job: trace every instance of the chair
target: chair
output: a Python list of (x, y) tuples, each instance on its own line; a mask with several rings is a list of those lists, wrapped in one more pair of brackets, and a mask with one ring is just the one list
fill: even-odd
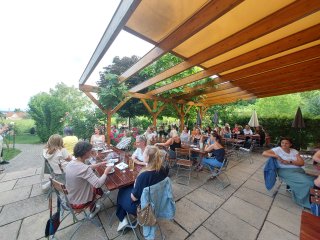
[[(229, 163), (229, 159), (226, 157), (225, 157), (222, 163), (221, 167), (217, 168), (218, 167), (211, 169), (209, 166), (210, 174), (210, 178), (216, 178), (222, 185), (223, 189), (230, 185), (230, 181), (227, 175), (225, 172), (227, 169)], [(220, 175), (221, 175), (223, 174), (225, 175), (227, 180), (227, 184), (225, 186), (222, 179), (220, 179)]]
[(249, 161), (251, 165), (253, 162), (252, 154), (254, 146), (254, 141), (251, 141), (250, 147), (248, 148), (243, 147), (239, 147), (239, 157), (242, 158), (247, 158)]
[(320, 189), (312, 188), (310, 190), (310, 194), (311, 210), (312, 214), (316, 216), (320, 217)]
[[(193, 167), (193, 163), (191, 159), (191, 154), (189, 149), (179, 148), (177, 148), (175, 149), (176, 153), (176, 162), (177, 168), (176, 177), (177, 177), (176, 181), (181, 184), (185, 185), (189, 185), (190, 180), (191, 176), (192, 169)], [(187, 183), (185, 183), (178, 180), (182, 178), (187, 178)], [(187, 174), (181, 174), (181, 170), (187, 172)]]
[[(76, 229), (71, 236), (70, 239), (72, 239), (75, 234), (82, 225), (82, 224), (86, 222), (90, 222), (96, 225), (93, 221), (93, 218), (90, 218), (90, 213), (89, 215), (86, 211), (91, 206), (89, 205), (84, 208), (80, 209), (73, 209), (70, 204), (67, 196), (68, 192), (64, 184), (52, 178), (50, 178), (52, 188), (55, 193), (61, 204), (62, 211), (61, 216), (61, 222), (65, 219), (71, 214), (71, 215), (73, 219), (73, 223), (77, 223), (80, 222), (80, 223), (76, 228)], [(63, 217), (64, 212), (64, 211), (69, 212), (64, 216)], [(91, 204), (95, 204), (98, 199), (97, 199)], [(79, 218), (80, 215), (83, 215), (83, 218)], [(100, 223), (98, 227), (101, 227)]]

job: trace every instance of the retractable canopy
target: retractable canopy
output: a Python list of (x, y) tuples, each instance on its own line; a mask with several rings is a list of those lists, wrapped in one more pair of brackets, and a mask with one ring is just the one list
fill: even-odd
[[(141, 83), (131, 88), (128, 93), (131, 97), (162, 99), (164, 93), (168, 94), (168, 90), (179, 88), (181, 92), (168, 96), (173, 101), (184, 103), (195, 102), (199, 105), (206, 106), (256, 98), (320, 89), (320, 0), (258, 0), (174, 0), (126, 0), (121, 2), (108, 27), (80, 79), (80, 88), (85, 91), (93, 91), (92, 88), (86, 88), (84, 84), (120, 31), (124, 30), (155, 45), (155, 47), (118, 78), (122, 83), (169, 51), (184, 60), (184, 61)], [(140, 91), (195, 66), (201, 67), (200, 71), (182, 79), (165, 84), (142, 95)], [(211, 76), (211, 80), (204, 82), (200, 80)]]

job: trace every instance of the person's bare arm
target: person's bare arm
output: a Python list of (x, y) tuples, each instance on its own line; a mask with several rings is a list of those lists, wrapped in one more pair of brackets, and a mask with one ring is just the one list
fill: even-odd
[(171, 138), (169, 139), (164, 143), (156, 143), (155, 146), (166, 146), (166, 147), (171, 145), (173, 143), (173, 139)]
[[(320, 163), (320, 150), (318, 150), (314, 155), (312, 159), (317, 162)], [(319, 180), (320, 182), (320, 179)]]

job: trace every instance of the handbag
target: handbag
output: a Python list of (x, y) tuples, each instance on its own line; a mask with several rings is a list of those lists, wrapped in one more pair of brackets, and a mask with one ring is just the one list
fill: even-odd
[(149, 201), (145, 207), (143, 208), (141, 208), (141, 203), (137, 208), (137, 217), (138, 223), (142, 226), (152, 226), (156, 225), (157, 221), (155, 215), (154, 210), (151, 204), (151, 199), (150, 190), (150, 186), (149, 189)]

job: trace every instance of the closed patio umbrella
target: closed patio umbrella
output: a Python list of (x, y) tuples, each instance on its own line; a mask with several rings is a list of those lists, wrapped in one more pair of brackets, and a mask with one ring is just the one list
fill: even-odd
[(218, 115), (217, 111), (215, 111), (212, 121), (215, 127), (216, 126), (217, 126), (219, 121), (218, 116)]
[(303, 119), (302, 114), (300, 107), (298, 107), (294, 120), (292, 123), (292, 127), (298, 129), (299, 129), (299, 143), (298, 141), (299, 145), (299, 150), (301, 147), (301, 134), (302, 128), (305, 128), (305, 124)]
[(201, 118), (200, 113), (201, 112), (197, 111), (197, 117), (196, 122), (197, 126), (201, 127), (202, 122)]
[(250, 127), (258, 127), (259, 125), (259, 123), (256, 111), (254, 110), (252, 114), (251, 118), (248, 124)]

